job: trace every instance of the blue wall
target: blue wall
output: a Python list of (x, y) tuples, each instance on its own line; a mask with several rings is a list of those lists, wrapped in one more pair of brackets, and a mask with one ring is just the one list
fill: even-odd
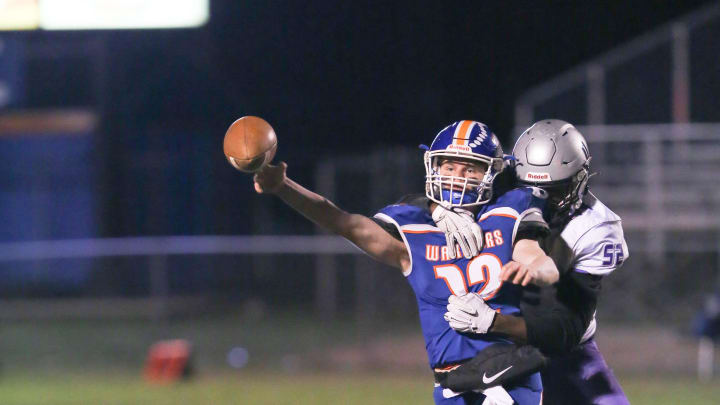
[(23, 82), (24, 63), (22, 43), (18, 40), (0, 36), (0, 108), (21, 106), (24, 93), (24, 80)]
[[(89, 134), (30, 134), (26, 135), (0, 136), (0, 242), (80, 238), (94, 237), (97, 233), (95, 169), (93, 171), (93, 137)], [(0, 269), (0, 286), (17, 290), (18, 284), (29, 281), (50, 286), (52, 291), (59, 292), (74, 288), (87, 279), (91, 263), (86, 260), (58, 260), (46, 262), (20, 262), (3, 265)]]

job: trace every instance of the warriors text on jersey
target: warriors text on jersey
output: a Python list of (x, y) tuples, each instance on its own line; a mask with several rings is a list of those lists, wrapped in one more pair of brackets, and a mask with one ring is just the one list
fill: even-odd
[(534, 188), (522, 188), (512, 190), (495, 198), (487, 204), (480, 207), (476, 217), (483, 231), (485, 245), (481, 254), (469, 260), (457, 254), (458, 259), (448, 259), (445, 235), (435, 225), (427, 206), (427, 200), (420, 204), (399, 204), (385, 207), (374, 218), (396, 227), (409, 252), (411, 264), (404, 272), (416, 295), (421, 325), (425, 340), (430, 366), (434, 368), (471, 358), (490, 344), (505, 340), (488, 335), (473, 335), (461, 334), (453, 330), (443, 318), (449, 294), (461, 295), (468, 292), (479, 292), (491, 307), (505, 314), (515, 314), (519, 312), (521, 289), (518, 285), (501, 283), (499, 277), (502, 266), (512, 259), (513, 246), (519, 230), (523, 227), (547, 228), (541, 213), (545, 200), (544, 191)]

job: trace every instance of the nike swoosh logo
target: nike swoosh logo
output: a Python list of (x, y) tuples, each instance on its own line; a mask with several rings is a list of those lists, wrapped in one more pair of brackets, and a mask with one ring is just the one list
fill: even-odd
[(509, 367), (505, 369), (490, 377), (486, 377), (486, 373), (483, 373), (482, 380), (484, 384), (489, 384), (496, 380), (498, 378), (503, 374), (513, 367), (514, 366), (509, 366)]

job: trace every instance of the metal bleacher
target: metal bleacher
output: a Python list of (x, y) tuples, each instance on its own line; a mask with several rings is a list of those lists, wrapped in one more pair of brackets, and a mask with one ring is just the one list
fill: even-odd
[[(580, 128), (588, 140), (593, 157), (593, 170), (599, 173), (593, 178), (592, 188), (603, 200), (623, 217), (624, 227), (631, 230), (712, 230), (720, 227), (720, 218), (715, 214), (720, 206), (720, 179), (717, 174), (720, 169), (720, 125), (707, 124), (693, 125), (656, 124), (646, 125), (590, 126)], [(679, 127), (683, 132), (683, 136), (678, 139), (677, 134)]]
[(579, 65), (526, 91), (516, 100), (514, 137), (519, 136), (533, 121), (546, 118), (564, 119), (576, 125), (586, 137), (592, 157), (592, 170), (598, 173), (590, 182), (592, 192), (621, 217), (631, 256), (622, 268), (605, 281), (600, 317), (607, 320), (673, 323), (686, 330), (707, 295), (720, 289), (720, 118), (720, 71), (717, 67), (718, 43), (720, 36), (720, 3), (714, 2)]

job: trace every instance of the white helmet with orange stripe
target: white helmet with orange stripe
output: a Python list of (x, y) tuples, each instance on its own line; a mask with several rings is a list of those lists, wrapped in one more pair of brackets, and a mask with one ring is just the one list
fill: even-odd
[[(485, 204), (492, 199), (493, 180), (504, 169), (503, 152), (498, 139), (488, 126), (476, 121), (464, 120), (452, 123), (438, 133), (430, 147), (420, 145), (426, 151), (424, 157), (426, 173), (426, 196), (431, 200), (439, 204), (449, 207), (467, 207)], [(484, 174), (481, 178), (464, 177), (444, 174), (439, 171), (441, 165), (448, 161), (470, 162), (484, 169)]]

